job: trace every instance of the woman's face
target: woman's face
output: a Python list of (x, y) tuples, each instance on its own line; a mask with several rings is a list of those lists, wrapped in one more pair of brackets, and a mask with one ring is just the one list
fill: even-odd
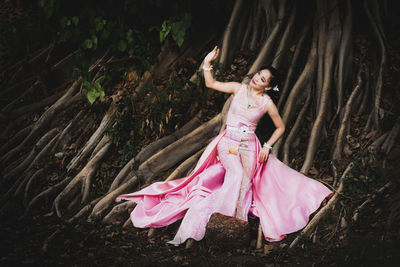
[(265, 70), (261, 70), (254, 75), (250, 83), (250, 84), (254, 89), (263, 90), (269, 90), (273, 88), (270, 86), (269, 85), (269, 80), (271, 76), (271, 72), (267, 69), (263, 69)]

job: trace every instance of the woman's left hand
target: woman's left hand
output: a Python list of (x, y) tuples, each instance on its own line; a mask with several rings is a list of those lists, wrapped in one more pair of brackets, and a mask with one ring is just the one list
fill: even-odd
[(264, 147), (263, 147), (259, 153), (258, 156), (258, 162), (266, 162), (268, 158), (270, 151), (268, 148)]

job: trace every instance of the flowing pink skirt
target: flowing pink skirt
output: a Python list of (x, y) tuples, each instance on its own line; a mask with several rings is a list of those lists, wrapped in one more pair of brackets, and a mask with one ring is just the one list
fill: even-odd
[(333, 193), (320, 182), (307, 177), (279, 161), (274, 155), (270, 154), (267, 162), (261, 164), (257, 162), (257, 156), (260, 149), (260, 144), (255, 134), (250, 134), (241, 142), (237, 154), (228, 153), (234, 133), (230, 131), (224, 131), (213, 140), (205, 150), (192, 173), (188, 176), (180, 179), (168, 182), (157, 182), (137, 192), (118, 196), (116, 201), (124, 200), (136, 201), (137, 205), (130, 215), (134, 226), (142, 228), (151, 227), (163, 227), (183, 218), (182, 222), (174, 239), (167, 243), (179, 245), (189, 238), (200, 240), (204, 237), (206, 226), (212, 213), (216, 212), (246, 220), (249, 212), (259, 217), (265, 238), (269, 241), (278, 241), (282, 239), (288, 234), (302, 229), (308, 222), (310, 214), (317, 210), (324, 198), (329, 196)]

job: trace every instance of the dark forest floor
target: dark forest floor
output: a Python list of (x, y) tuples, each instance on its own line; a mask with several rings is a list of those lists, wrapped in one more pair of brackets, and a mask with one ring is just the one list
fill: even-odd
[[(143, 266), (198, 265), (206, 266), (215, 265), (248, 266), (349, 266), (398, 266), (400, 262), (400, 256), (398, 252), (400, 245), (400, 229), (399, 224), (387, 228), (387, 220), (390, 205), (398, 190), (392, 190), (384, 196), (374, 201), (362, 215), (358, 225), (350, 226), (345, 241), (338, 239), (332, 241), (328, 247), (321, 242), (313, 243), (309, 241), (303, 245), (288, 252), (287, 245), (294, 235), (289, 235), (287, 239), (277, 243), (265, 243), (265, 250), (257, 251), (253, 247), (245, 248), (226, 248), (209, 246), (206, 239), (198, 242), (190, 249), (185, 249), (184, 245), (176, 247), (165, 243), (172, 239), (180, 222), (158, 230), (152, 239), (147, 239), (147, 230), (132, 228), (123, 230), (119, 227), (108, 226), (100, 224), (81, 223), (73, 226), (65, 226), (53, 216), (38, 216), (21, 221), (13, 220), (11, 213), (8, 222), (2, 222), (0, 233), (1, 247), (0, 266), (52, 266), (56, 265), (77, 266), (115, 266), (123, 264), (129, 266)], [(57, 229), (63, 229), (53, 237), (48, 244), (46, 253), (42, 249), (44, 240)], [(273, 250), (268, 252), (269, 244), (273, 244)]]

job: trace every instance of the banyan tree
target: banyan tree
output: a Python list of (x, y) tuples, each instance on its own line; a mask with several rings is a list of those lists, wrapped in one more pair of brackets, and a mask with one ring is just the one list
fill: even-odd
[[(193, 16), (191, 30), (180, 47), (169, 37), (163, 42), (153, 63), (141, 73), (128, 68), (124, 70), (124, 80), (118, 83), (103, 82), (104, 72), (114, 69), (118, 63), (134, 58), (119, 58), (110, 47), (102, 47), (88, 57), (90, 80), (82, 75), (70, 76), (66, 74), (73, 66), (73, 58), (81, 49), (70, 51), (53, 41), (16, 61), (5, 61), (1, 67), (1, 181), (1, 217), (7, 216), (12, 209), (19, 219), (38, 214), (56, 216), (70, 223), (86, 220), (95, 223), (106, 223), (130, 227), (129, 213), (136, 204), (132, 202), (115, 203), (117, 195), (135, 191), (155, 181), (176, 179), (185, 176), (195, 164), (208, 142), (222, 130), (231, 98), (216, 94), (222, 105), (208, 105), (202, 74), (201, 62), (206, 52), (216, 45), (220, 46), (221, 54), (214, 68), (216, 77), (220, 80), (234, 78), (246, 82), (246, 74), (252, 74), (263, 65), (271, 65), (279, 70), (283, 77), (279, 95), (275, 102), (286, 125), (286, 132), (274, 146), (273, 153), (286, 164), (327, 184), (336, 194), (315, 214), (310, 223), (291, 243), (291, 247), (314, 232), (321, 218), (333, 210), (346, 187), (346, 181), (357, 163), (354, 156), (360, 151), (366, 151), (367, 161), (361, 160), (364, 167), (377, 160), (378, 151), (388, 155), (395, 146), (400, 124), (398, 119), (389, 120), (393, 103), (382, 104), (385, 93), (385, 77), (388, 73), (388, 40), (386, 30), (392, 14), (390, 1), (366, 0), (278, 0), (236, 0), (210, 5), (209, 14), (204, 14), (208, 9), (201, 9), (202, 15)], [(198, 96), (179, 117), (174, 116), (177, 98), (163, 91), (181, 64), (192, 64), (182, 74), (187, 81), (179, 84), (175, 90)], [(127, 114), (131, 126), (138, 122), (138, 127), (122, 128), (126, 135), (141, 146), (120, 165), (113, 165), (114, 159), (120, 157), (113, 132), (121, 124), (122, 116)], [(346, 220), (356, 220), (375, 191), (346, 211)], [(160, 98), (164, 98), (161, 120), (153, 121), (144, 119)], [(88, 90), (102, 81), (105, 94), (89, 105)], [(374, 190), (385, 190), (391, 186), (392, 181), (382, 180)], [(260, 125), (259, 133), (268, 130), (272, 124)], [(339, 221), (344, 213), (334, 212)], [(148, 132), (157, 132), (150, 139)], [(113, 172), (104, 171), (111, 165)]]

